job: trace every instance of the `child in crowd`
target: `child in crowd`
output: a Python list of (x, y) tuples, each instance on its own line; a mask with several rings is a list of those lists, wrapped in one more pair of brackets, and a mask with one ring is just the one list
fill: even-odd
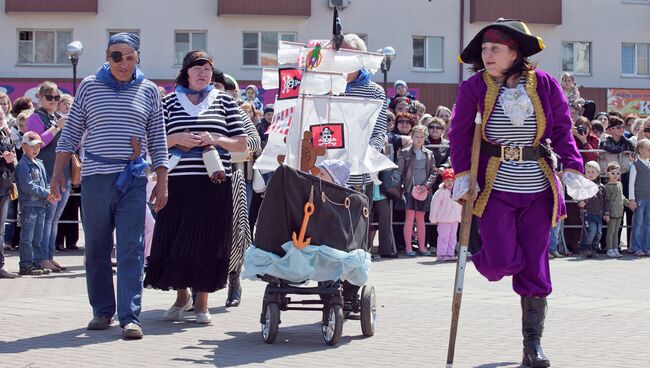
[[(585, 164), (585, 174), (588, 179), (596, 183), (599, 189), (596, 195), (578, 203), (579, 207), (585, 210), (583, 230), (580, 243), (580, 251), (582, 255), (588, 258), (594, 257), (596, 248), (598, 248), (602, 234), (602, 229), (603, 219), (609, 222), (609, 208), (604, 187), (599, 181), (600, 167), (596, 161), (590, 161)], [(620, 258), (621, 256), (618, 252), (618, 248), (610, 249), (608, 245), (607, 256), (614, 258)]]
[(637, 159), (630, 168), (629, 190), (630, 204), (630, 208), (634, 210), (633, 221), (633, 246), (636, 256), (646, 255), (650, 256), (650, 139), (643, 138), (637, 141)]
[(457, 202), (451, 198), (451, 193), (455, 180), (454, 170), (451, 167), (443, 171), (442, 178), (442, 182), (437, 190), (434, 194), (431, 201), (429, 218), (430, 222), (437, 225), (438, 238), (437, 243), (437, 259), (440, 261), (455, 260), (455, 248), (457, 241), (456, 237), (458, 226), (461, 220), (462, 206)]
[(41, 275), (50, 273), (52, 271), (41, 266), (44, 259), (44, 250), (40, 247), (43, 233), (46, 208), (49, 196), (49, 187), (47, 183), (46, 171), (41, 160), (35, 158), (40, 152), (43, 142), (38, 134), (32, 131), (25, 133), (22, 139), (22, 146), (23, 154), (16, 168), (15, 177), (19, 193), (20, 219), (21, 223), (19, 264), (20, 270), (20, 275)]
[(561, 78), (562, 89), (569, 102), (571, 117), (574, 122), (579, 115), (580, 117), (581, 110), (585, 103), (585, 100), (581, 97), (577, 87), (575, 81), (574, 77), (569, 73), (564, 73)]
[(425, 212), (429, 211), (430, 203), (430, 190), (435, 180), (437, 173), (433, 152), (423, 147), (427, 133), (427, 128), (421, 125), (416, 125), (411, 131), (412, 143), (411, 147), (402, 150), (398, 159), (398, 165), (401, 175), (402, 184), (406, 201), (406, 212), (403, 230), (405, 244), (406, 256), (412, 257), (416, 256), (411, 247), (411, 239), (414, 219), (416, 223), (419, 253), (423, 256), (430, 256), (431, 252), (426, 249)]
[(346, 187), (346, 184), (349, 178), (350, 170), (348, 165), (343, 161), (335, 159), (327, 159), (318, 164), (317, 166), (320, 170), (319, 176), (322, 180), (339, 185), (340, 186)]
[(613, 250), (615, 254), (619, 254), (618, 250), (619, 246), (619, 232), (621, 225), (624, 212), (624, 206), (629, 206), (630, 202), (623, 194), (623, 187), (620, 181), (621, 171), (620, 165), (616, 162), (611, 162), (607, 167), (608, 182), (605, 186), (605, 195), (609, 208), (609, 218), (605, 218), (607, 225), (606, 241), (608, 254)]
[(259, 92), (258, 88), (254, 85), (253, 86), (252, 84), (246, 87), (244, 98), (243, 97), (244, 102), (250, 102), (255, 108), (255, 110), (262, 110), (263, 106), (259, 99), (258, 98)]

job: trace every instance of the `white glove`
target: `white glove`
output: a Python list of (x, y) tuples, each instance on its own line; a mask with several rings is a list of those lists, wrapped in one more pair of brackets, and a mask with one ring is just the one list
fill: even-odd
[(589, 180), (585, 177), (572, 172), (565, 172), (562, 178), (562, 182), (566, 185), (567, 189), (567, 194), (575, 200), (580, 201), (585, 200), (594, 196), (598, 193), (598, 186), (593, 182)]
[[(455, 180), (453, 189), (452, 190), (452, 199), (457, 201), (464, 195), (468, 192), (469, 187), (470, 175), (465, 175), (460, 177)], [(480, 189), (477, 183), (476, 186), (476, 192), (479, 193)]]

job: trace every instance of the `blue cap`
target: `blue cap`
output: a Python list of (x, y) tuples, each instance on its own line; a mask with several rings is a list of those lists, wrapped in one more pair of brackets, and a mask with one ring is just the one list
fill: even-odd
[(316, 166), (327, 171), (334, 181), (334, 183), (341, 186), (345, 186), (349, 178), (350, 174), (350, 170), (348, 165), (344, 161), (333, 159), (328, 159), (323, 161)]
[(108, 48), (112, 45), (122, 43), (127, 45), (139, 52), (140, 40), (139, 36), (133, 33), (128, 33), (122, 32), (114, 35), (110, 37), (108, 43)]

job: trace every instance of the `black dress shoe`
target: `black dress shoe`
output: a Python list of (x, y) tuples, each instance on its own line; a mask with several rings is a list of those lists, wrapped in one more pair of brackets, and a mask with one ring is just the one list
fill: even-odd
[(399, 258), (399, 255), (396, 253), (392, 253), (394, 254), (381, 255), (381, 258), (390, 258), (394, 259)]
[(68, 250), (77, 250), (80, 248), (75, 244), (71, 244), (73, 245), (67, 245), (66, 248)]
[(56, 250), (59, 251), (64, 251), (66, 248), (61, 244), (57, 244), (56, 246)]

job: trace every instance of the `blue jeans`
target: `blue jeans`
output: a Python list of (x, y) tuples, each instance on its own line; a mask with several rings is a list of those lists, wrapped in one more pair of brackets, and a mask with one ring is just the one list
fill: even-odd
[(580, 250), (595, 250), (599, 248), (600, 239), (602, 235), (603, 215), (585, 214), (584, 221), (584, 226), (580, 242)]
[[(6, 223), (3, 228), (4, 232), (4, 242), (7, 244), (12, 244), (12, 240), (14, 236), (16, 230), (17, 224), (15, 221), (10, 223)], [(13, 201), (9, 201), (8, 206), (7, 215), (5, 219), (17, 219), (18, 199)]]
[(43, 260), (45, 259), (43, 250), (41, 247), (46, 207), (38, 207), (20, 206), (20, 220), (21, 228), (19, 252), (19, 268), (23, 269), (31, 266), (40, 267)]
[(53, 259), (56, 246), (56, 242), (58, 223), (69, 198), (71, 190), (71, 183), (69, 180), (65, 185), (64, 190), (61, 194), (61, 198), (57, 203), (47, 205), (45, 219), (43, 234), (41, 245), (44, 255), (44, 259), (51, 260)]
[(633, 222), (633, 251), (637, 251), (641, 250), (645, 252), (650, 251), (650, 200), (636, 200), (637, 207), (634, 211), (632, 220)]
[(560, 243), (560, 239), (562, 227), (562, 221), (558, 222), (556, 226), (551, 228), (549, 253), (553, 253), (558, 251), (558, 244)]
[[(85, 232), (85, 260), (87, 291), (94, 316), (112, 317), (117, 309), (120, 326), (130, 323), (140, 324), (139, 316), (141, 309), (144, 246), (143, 242), (146, 202), (146, 188), (147, 179), (143, 177), (134, 178), (125, 193), (120, 192), (115, 185), (119, 173), (113, 174), (83, 176), (83, 189), (81, 197), (82, 221)], [(116, 233), (117, 273), (117, 305), (116, 305), (111, 264), (111, 254), (113, 247), (113, 233), (114, 229)]]

